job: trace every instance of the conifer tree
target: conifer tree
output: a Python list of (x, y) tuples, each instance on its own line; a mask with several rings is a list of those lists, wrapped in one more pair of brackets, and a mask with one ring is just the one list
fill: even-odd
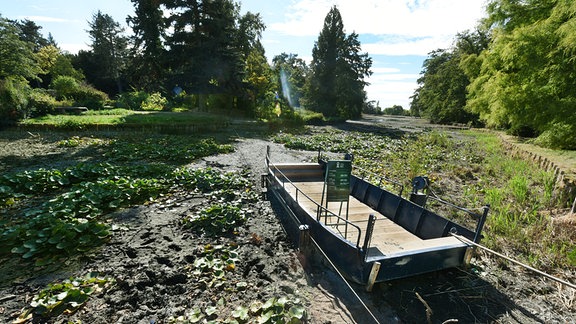
[(359, 118), (366, 99), (364, 88), (368, 83), (363, 79), (372, 73), (370, 69), (372, 61), (367, 54), (360, 54), (360, 44), (357, 34), (353, 33), (347, 37), (345, 33), (342, 18), (338, 8), (333, 6), (325, 19), (323, 28), (313, 49), (313, 57), (310, 68), (311, 72), (307, 82), (304, 103), (307, 108), (322, 113), (327, 117)]

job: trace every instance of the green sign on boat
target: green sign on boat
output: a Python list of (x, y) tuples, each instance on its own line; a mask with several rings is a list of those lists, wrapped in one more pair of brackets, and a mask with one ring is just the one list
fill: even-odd
[(350, 179), (352, 168), (351, 160), (341, 160), (339, 161), (327, 161), (325, 181), (326, 191), (326, 202), (335, 202), (348, 201), (350, 192)]

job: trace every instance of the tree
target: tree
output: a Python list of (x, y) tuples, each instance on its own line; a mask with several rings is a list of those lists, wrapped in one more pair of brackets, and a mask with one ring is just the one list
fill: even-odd
[[(165, 81), (166, 73), (164, 66), (166, 51), (164, 45), (164, 41), (166, 36), (165, 29), (166, 24), (161, 6), (161, 2), (157, 0), (131, 0), (135, 7), (135, 15), (127, 17), (127, 22), (132, 29), (134, 34), (131, 39), (133, 44), (130, 63), (130, 77), (131, 81), (137, 88), (141, 88), (150, 91), (157, 91)], [(141, 75), (146, 75), (146, 78), (142, 78)]]
[[(553, 147), (576, 148), (576, 119), (574, 112), (576, 101), (576, 65), (575, 37), (576, 29), (576, 3), (567, 0), (553, 1), (492, 1), (490, 8), (506, 8), (511, 5), (514, 10), (489, 11), (488, 22), (500, 22), (491, 24), (493, 39), (488, 49), (479, 56), (480, 67), (478, 75), (469, 87), (468, 109), (479, 114), (489, 126), (507, 128), (513, 134), (525, 136), (539, 136), (539, 140), (542, 144)], [(533, 10), (532, 5), (539, 10)]]
[(297, 54), (290, 54), (282, 53), (282, 54), (275, 56), (272, 61), (272, 68), (276, 76), (279, 83), (277, 88), (281, 91), (282, 95), (288, 102), (291, 107), (300, 107), (300, 100), (302, 97), (308, 72), (308, 67), (306, 63), (303, 59), (299, 58)]
[[(97, 69), (93, 71), (91, 82), (99, 88), (104, 90), (109, 93), (121, 93), (123, 88), (122, 84), (123, 72), (126, 66), (127, 50), (127, 46), (128, 42), (127, 37), (123, 35), (124, 29), (108, 15), (99, 11), (93, 15), (92, 20), (89, 24), (91, 29), (88, 31), (92, 42), (91, 46), (93, 55), (92, 59)], [(111, 85), (115, 85), (116, 89)]]
[(338, 96), (337, 97), (336, 108), (340, 117), (347, 118), (359, 118), (366, 101), (366, 94), (364, 87), (369, 84), (363, 78), (372, 74), (371, 69), (372, 59), (366, 54), (360, 54), (361, 47), (357, 34), (353, 33), (346, 37), (343, 50), (337, 64), (336, 87)]
[(364, 90), (365, 83), (364, 78), (372, 73), (370, 69), (372, 62), (367, 54), (360, 54), (360, 44), (358, 40), (358, 35), (354, 33), (348, 36), (345, 35), (342, 19), (339, 10), (334, 6), (326, 16), (323, 28), (313, 48), (313, 57), (310, 68), (310, 76), (306, 83), (305, 103), (307, 108), (322, 113), (328, 117), (356, 118), (360, 116), (366, 97)]
[(240, 48), (236, 23), (239, 17), (239, 6), (228, 0), (200, 1), (165, 1), (167, 9), (172, 10), (172, 15), (167, 18), (168, 25), (173, 31), (167, 38), (166, 44), (170, 48), (169, 53), (171, 58), (169, 65), (172, 75), (172, 82), (179, 85), (192, 93), (233, 93), (240, 88), (243, 77), (244, 62), (242, 55), (244, 49)]
[(478, 114), (472, 113), (465, 109), (467, 102), (467, 87), (470, 83), (470, 79), (477, 75), (478, 65), (475, 61), (477, 57), (488, 45), (487, 34), (479, 29), (474, 32), (466, 32), (457, 34), (454, 47), (448, 50), (439, 49), (430, 53), (428, 58), (424, 61), (421, 76), (417, 81), (418, 85), (411, 103), (411, 114), (415, 116), (422, 116), (427, 118), (433, 123), (449, 124), (454, 123), (467, 123), (478, 124)]
[(265, 72), (269, 67), (266, 61), (260, 39), (265, 26), (259, 14), (247, 13), (240, 16), (240, 5), (231, 0), (131, 0), (135, 6), (135, 15), (126, 19), (134, 31), (132, 60), (133, 64), (131, 70), (138, 74), (147, 74), (147, 78), (133, 78), (136, 85), (149, 91), (161, 91), (165, 93), (177, 86), (190, 95), (197, 95), (196, 101), (201, 108), (210, 100), (219, 97), (220, 103), (225, 106), (250, 108), (266, 86), (266, 82), (259, 77), (255, 77), (255, 73)]
[(20, 39), (31, 44), (34, 52), (38, 52), (42, 48), (49, 45), (56, 45), (51, 43), (53, 39), (49, 40), (43, 37), (40, 32), (43, 27), (36, 25), (36, 23), (27, 19), (24, 20), (16, 23), (16, 24), (20, 31)]
[(406, 112), (401, 105), (394, 105), (391, 107), (385, 108), (382, 112), (382, 114), (387, 115), (397, 115), (399, 116), (406, 115)]
[(47, 87), (53, 79), (61, 75), (74, 77), (75, 79), (80, 80), (84, 79), (84, 75), (73, 67), (72, 62), (73, 54), (65, 54), (59, 49), (53, 45), (49, 45), (41, 48), (35, 55), (38, 63), (42, 71), (40, 76), (42, 80), (42, 86)]
[(417, 81), (419, 86), (417, 90), (418, 94), (416, 98), (419, 102), (411, 104), (420, 107), (419, 111), (420, 115), (427, 118), (433, 123), (441, 123), (445, 124), (454, 123), (466, 123), (471, 121), (475, 118), (464, 110), (466, 103), (466, 88), (469, 83), (468, 79), (464, 72), (459, 68), (459, 57), (450, 51), (440, 49), (430, 53), (428, 58), (424, 61), (422, 75)]
[(37, 79), (37, 76), (41, 71), (36, 61), (33, 53), (31, 43), (21, 40), (18, 27), (12, 22), (4, 18), (0, 17), (0, 79), (10, 77), (29, 79)]
[[(210, 94), (212, 98), (219, 98), (218, 105), (227, 107), (250, 108), (242, 106), (251, 95), (248, 90), (252, 85), (247, 83), (247, 65), (249, 56), (252, 64), (260, 59), (254, 60), (259, 55), (263, 57), (263, 48), (260, 43), (260, 39), (264, 26), (260, 16), (249, 12), (243, 16), (240, 15), (240, 6), (231, 0), (191, 1), (166, 0), (162, 2), (169, 14), (165, 19), (166, 37), (165, 44), (169, 58), (166, 62), (170, 74), (167, 82), (172, 86), (177, 85), (184, 89), (187, 93), (196, 94), (203, 98)], [(200, 105), (207, 100), (199, 99)]]
[(74, 55), (69, 53), (64, 53), (60, 51), (59, 55), (58, 55), (54, 64), (50, 70), (49, 69), (49, 74), (52, 79), (61, 76), (70, 76), (78, 80), (84, 80), (85, 78), (84, 74), (80, 71), (74, 68), (73, 63)]
[(500, 29), (506, 32), (510, 32), (516, 28), (524, 26), (546, 19), (558, 0), (490, 0), (487, 5), (487, 12), (488, 16), (483, 21), (484, 26), (488, 29)]

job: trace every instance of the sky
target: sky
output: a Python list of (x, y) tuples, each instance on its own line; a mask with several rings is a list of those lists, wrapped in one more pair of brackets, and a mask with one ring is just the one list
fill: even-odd
[[(409, 110), (410, 98), (414, 93), (423, 62), (432, 50), (450, 48), (457, 33), (473, 29), (485, 15), (485, 0), (240, 0), (241, 10), (260, 14), (267, 27), (262, 38), (268, 60), (281, 53), (296, 54), (309, 63), (312, 57), (312, 49), (322, 28), (325, 17), (332, 6), (337, 6), (342, 16), (346, 34), (357, 33), (363, 51), (373, 59), (372, 69), (373, 73), (367, 80), (370, 84), (366, 89), (369, 100), (377, 101), (382, 108), (398, 105)], [(81, 49), (89, 49), (88, 23), (98, 10), (113, 17), (115, 21), (129, 29), (126, 25), (126, 17), (134, 12), (131, 0), (0, 0), (0, 16), (10, 19), (30, 19), (43, 28), (41, 32), (46, 36), (50, 33), (61, 49), (74, 53)]]

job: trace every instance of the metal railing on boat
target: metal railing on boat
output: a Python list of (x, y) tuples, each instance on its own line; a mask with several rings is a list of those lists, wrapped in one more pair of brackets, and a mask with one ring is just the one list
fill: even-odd
[(394, 185), (395, 186), (399, 187), (399, 191), (398, 196), (402, 196), (404, 189), (404, 185), (401, 183), (395, 180), (388, 178), (384, 176), (379, 176), (379, 175), (375, 173), (359, 167), (354, 165), (353, 166), (353, 171), (356, 170), (358, 171), (353, 173), (354, 175), (358, 175), (358, 178), (365, 180), (367, 174), (368, 175), (369, 175), (375, 178), (375, 179), (379, 179), (377, 186), (378, 187), (382, 187), (382, 182), (386, 181)]
[[(295, 189), (295, 199), (298, 204), (301, 195), (304, 197), (315, 205), (317, 209), (316, 221), (320, 223), (322, 215), (331, 215), (328, 217), (335, 217), (339, 221), (335, 224), (330, 224), (324, 223), (325, 226), (330, 227), (336, 227), (339, 234), (343, 236), (343, 238), (352, 242), (354, 241), (348, 239), (348, 226), (352, 227), (357, 231), (356, 240), (356, 247), (361, 250), (360, 242), (362, 234), (362, 231), (359, 226), (338, 215), (324, 207), (300, 189), (273, 163), (269, 160), (269, 155), (267, 152), (266, 163), (268, 168), (277, 179), (279, 174), (283, 180), (281, 183), (284, 190), (286, 190), (286, 185), (287, 183)], [(339, 229), (338, 231), (338, 226), (345, 226), (344, 236)], [(339, 224), (341, 220), (344, 224)]]

